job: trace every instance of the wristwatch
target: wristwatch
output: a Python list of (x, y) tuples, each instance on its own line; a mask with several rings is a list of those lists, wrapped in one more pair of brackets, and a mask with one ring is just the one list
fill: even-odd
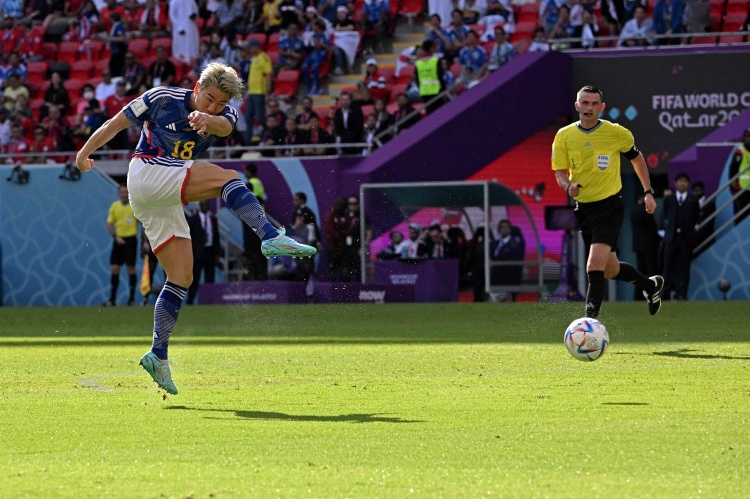
[(645, 190), (643, 194), (645, 195), (647, 194), (651, 194), (652, 196), (656, 193), (655, 192), (653, 188), (648, 188), (650, 189)]

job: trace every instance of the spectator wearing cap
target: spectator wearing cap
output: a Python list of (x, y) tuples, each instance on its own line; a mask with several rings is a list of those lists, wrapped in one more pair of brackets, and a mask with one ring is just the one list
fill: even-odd
[(372, 39), (374, 51), (379, 53), (385, 51), (383, 43), (386, 33), (387, 33), (390, 21), (390, 11), (389, 0), (372, 0), (363, 4), (362, 10), (361, 21), (366, 33), (373, 33)]
[(408, 239), (402, 241), (395, 251), (401, 256), (399, 257), (412, 259), (417, 258), (427, 258), (427, 249), (422, 234), (422, 230), (419, 224), (414, 223), (409, 225), (409, 235)]
[(325, 25), (321, 22), (317, 20), (313, 22), (313, 33), (309, 42), (311, 49), (304, 61), (301, 67), (302, 73), (307, 85), (309, 95), (320, 95), (322, 92), (320, 84), (320, 80), (321, 76), (320, 71), (323, 62), (327, 59), (329, 51), (329, 39), (325, 33)]
[[(337, 7), (337, 14), (336, 19), (333, 24), (334, 33), (339, 33), (355, 31), (356, 27), (355, 23), (349, 15), (348, 9), (344, 6)], [(335, 64), (334, 74), (340, 75), (347, 72), (346, 54), (342, 47), (337, 46), (333, 46), (333, 52)]]
[(271, 78), (273, 71), (272, 63), (270, 58), (265, 52), (261, 50), (258, 40), (251, 38), (247, 43), (252, 59), (250, 67), (247, 86), (246, 109), (245, 115), (247, 128), (245, 140), (245, 144), (251, 144), (253, 136), (253, 124), (256, 119), (261, 124), (265, 124), (265, 99), (270, 91), (272, 83)]

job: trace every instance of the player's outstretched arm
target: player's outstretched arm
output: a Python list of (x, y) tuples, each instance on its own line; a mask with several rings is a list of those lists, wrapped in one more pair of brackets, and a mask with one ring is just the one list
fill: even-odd
[(89, 159), (90, 155), (115, 137), (115, 135), (121, 131), (130, 127), (131, 123), (125, 115), (123, 111), (119, 111), (114, 117), (107, 121), (99, 128), (92, 135), (77, 154), (76, 159), (76, 165), (81, 172), (85, 172), (91, 170), (94, 164), (93, 160)]

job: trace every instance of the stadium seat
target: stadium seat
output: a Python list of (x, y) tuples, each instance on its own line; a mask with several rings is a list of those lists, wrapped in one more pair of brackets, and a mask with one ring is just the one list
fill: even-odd
[(408, 85), (407, 85), (395, 84), (397, 85), (393, 85), (391, 89), (390, 98), (389, 102), (391, 103), (395, 103), (396, 97), (400, 94), (405, 93), (406, 89), (407, 89)]
[(378, 77), (385, 77), (387, 85), (390, 85), (394, 83), (395, 79), (395, 66), (387, 66), (379, 65), (377, 71)]
[(278, 47), (280, 38), (280, 33), (273, 33), (268, 37), (267, 43), (266, 52), (278, 52), (279, 51)]
[(449, 70), (453, 75), (453, 76), (457, 78), (461, 75), (462, 68), (460, 63), (457, 61), (451, 65)]
[(474, 31), (477, 35), (481, 37), (484, 33), (486, 28), (484, 25), (480, 24), (471, 24), (467, 26), (469, 29)]
[(45, 80), (40, 83), (34, 87), (34, 92), (31, 94), (36, 98), (44, 98), (47, 90), (51, 84), (50, 80)]
[(88, 39), (81, 43), (81, 51), (82, 57), (85, 57), (91, 61), (97, 62), (102, 56), (104, 48), (104, 43), (99, 40), (92, 40)]
[(36, 121), (39, 121), (39, 115), (41, 106), (45, 103), (44, 97), (38, 97), (30, 100), (29, 102), (29, 106), (32, 111), (34, 117)]
[(109, 59), (107, 58), (101, 58), (101, 59), (95, 62), (94, 71), (94, 75), (97, 76), (101, 76), (103, 71), (105, 70), (109, 70)]
[(265, 33), (253, 33), (251, 34), (250, 34), (246, 37), (245, 42), (249, 41), (249, 40), (253, 39), (257, 40), (261, 49), (265, 51), (266, 47), (267, 37)]
[(744, 43), (745, 41), (745, 36), (743, 35), (723, 35), (719, 37), (719, 43), (728, 43), (726, 44), (733, 43), (733, 44), (740, 43)]
[(739, 14), (743, 16), (748, 16), (748, 0), (727, 0), (726, 5), (725, 11), (727, 15), (732, 14)]
[(372, 105), (364, 105), (360, 107), (364, 118), (367, 119), (367, 117), (374, 113), (374, 106)]
[(298, 88), (300, 73), (298, 70), (281, 70), (278, 74), (274, 84), (274, 88), (273, 95), (284, 99), (288, 99), (292, 97), (296, 94)]
[(425, 8), (425, 4), (424, 0), (402, 0), (401, 4), (400, 15), (407, 17), (409, 24), (413, 24), (414, 19), (419, 16), (424, 12)]
[(690, 43), (694, 45), (714, 45), (717, 41), (716, 36), (704, 35), (706, 36), (696, 36), (692, 38)]
[(523, 40), (528, 39), (532, 39), (535, 30), (537, 26), (537, 22), (520, 22), (516, 24), (516, 29), (513, 35), (513, 43)]
[(45, 61), (39, 61), (35, 62), (31, 62), (27, 64), (27, 82), (33, 86), (39, 84), (47, 79), (47, 71), (50, 65)]
[(721, 31), (722, 18), (722, 14), (720, 12), (716, 13), (712, 12), (710, 14), (710, 30), (713, 32), (717, 32)]
[(76, 42), (61, 42), (58, 47), (56, 60), (62, 62), (67, 62), (71, 64), (71, 65), (80, 58), (80, 43)]
[(71, 67), (71, 71), (70, 78), (73, 79), (84, 81), (84, 82), (90, 79), (92, 75), (95, 66), (93, 62), (87, 59), (83, 59), (74, 62)]
[(137, 60), (140, 60), (148, 56), (150, 52), (150, 41), (146, 39), (131, 39), (128, 43), (127, 50), (133, 52), (135, 55)]
[(58, 43), (50, 42), (43, 42), (43, 56), (45, 60), (49, 61), (53, 61), (57, 60), (58, 50)]
[(79, 96), (81, 92), (81, 88), (82, 88), (84, 84), (88, 83), (88, 81), (84, 81), (73, 79), (69, 79), (63, 82), (63, 86), (67, 89), (72, 101)]
[(172, 49), (172, 37), (163, 37), (161, 38), (156, 38), (151, 42), (150, 47), (150, 55), (155, 57), (156, 53), (156, 47), (164, 47), (167, 53), (167, 57), (171, 57)]
[(415, 70), (413, 65), (410, 64), (402, 67), (398, 77), (395, 78), (395, 84), (408, 84), (414, 76)]
[(521, 6), (515, 18), (516, 23), (524, 22), (532, 22), (538, 25), (539, 13), (539, 9), (540, 5), (536, 2), (532, 2), (530, 3), (526, 3)]

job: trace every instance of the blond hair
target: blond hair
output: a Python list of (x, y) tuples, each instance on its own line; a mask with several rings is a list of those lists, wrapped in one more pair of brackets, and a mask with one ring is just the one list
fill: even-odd
[(243, 83), (234, 69), (224, 64), (218, 63), (210, 63), (201, 73), (198, 82), (202, 88), (215, 87), (236, 100), (242, 100), (244, 96), (243, 87)]

